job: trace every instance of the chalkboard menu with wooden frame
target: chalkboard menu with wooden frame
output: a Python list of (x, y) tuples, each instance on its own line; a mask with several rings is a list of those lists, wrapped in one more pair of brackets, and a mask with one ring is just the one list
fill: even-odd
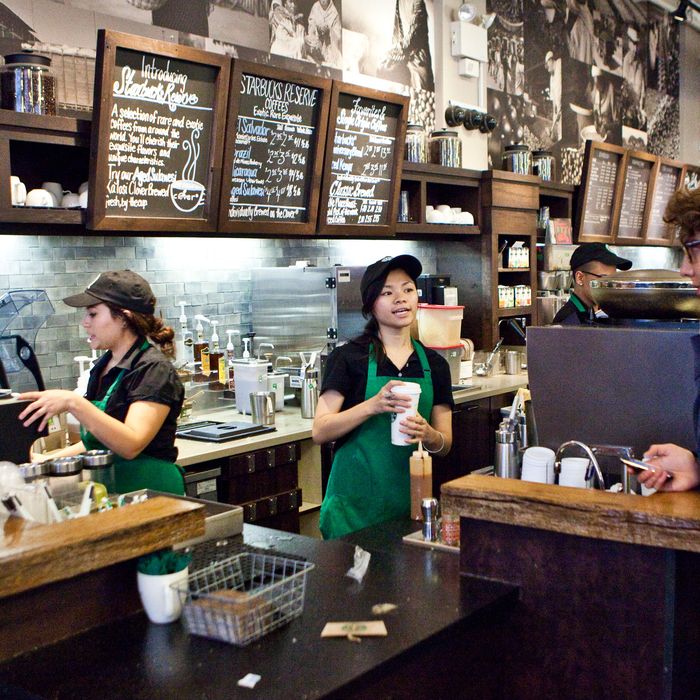
[(649, 196), (649, 204), (647, 216), (645, 220), (645, 240), (649, 243), (667, 245), (672, 243), (676, 234), (676, 225), (668, 224), (663, 220), (664, 213), (669, 200), (675, 191), (682, 187), (685, 179), (685, 165), (681, 162), (662, 157), (658, 161), (653, 180), (650, 185)]
[(364, 235), (385, 235), (395, 232), (400, 178), (409, 101), (407, 97), (396, 94), (372, 90), (340, 82), (333, 81), (321, 200), (319, 232), (329, 234)]
[(616, 243), (630, 245), (638, 245), (644, 242), (644, 231), (651, 202), (650, 195), (658, 160), (656, 156), (642, 151), (628, 150), (625, 154), (622, 168), (623, 172), (623, 184), (620, 196), (620, 204), (617, 210), (617, 216), (614, 227), (614, 239)]
[(579, 191), (576, 222), (577, 240), (581, 242), (599, 241), (608, 243), (613, 241), (614, 228), (620, 203), (620, 195), (623, 184), (623, 162), (625, 151), (624, 147), (588, 140), (586, 144), (581, 184)]
[(95, 100), (90, 163), (88, 227), (96, 229), (205, 232), (216, 230), (219, 196), (221, 159), (230, 69), (230, 57), (151, 39), (101, 29), (98, 34)]
[(224, 232), (290, 234), (310, 234), (316, 231), (319, 198), (332, 80), (261, 65), (235, 60), (231, 79), (219, 215), (219, 229)]

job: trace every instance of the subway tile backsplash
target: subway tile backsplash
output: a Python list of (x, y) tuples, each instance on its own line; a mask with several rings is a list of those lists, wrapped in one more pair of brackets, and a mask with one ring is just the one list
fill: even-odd
[[(83, 311), (70, 309), (60, 301), (63, 297), (81, 291), (102, 271), (128, 268), (139, 272), (150, 282), (158, 299), (158, 309), (168, 324), (177, 330), (180, 311), (177, 301), (188, 301), (186, 312), (193, 331), (193, 315), (198, 312), (221, 322), (218, 327), (222, 343), (226, 342), (225, 328), (236, 328), (243, 334), (251, 331), (250, 269), (258, 267), (282, 267), (295, 264), (296, 260), (307, 260), (311, 265), (326, 266), (337, 264), (366, 265), (384, 256), (410, 252), (422, 260), (425, 272), (436, 272), (437, 246), (455, 245), (455, 254), (460, 253), (457, 244), (387, 240), (368, 240), (216, 238), (193, 237), (189, 238), (60, 235), (60, 231), (53, 235), (0, 235), (0, 294), (11, 289), (44, 289), (56, 309), (36, 335), (35, 349), (47, 387), (71, 389), (76, 385), (78, 366), (72, 357), (90, 354), (80, 323)], [(22, 334), (20, 326), (14, 323), (7, 331)]]

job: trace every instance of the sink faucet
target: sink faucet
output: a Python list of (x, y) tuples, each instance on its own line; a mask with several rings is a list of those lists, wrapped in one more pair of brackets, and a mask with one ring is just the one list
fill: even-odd
[(594, 470), (598, 483), (598, 487), (602, 490), (606, 490), (606, 488), (602, 472), (593, 450), (583, 443), (575, 440), (571, 440), (563, 443), (558, 449), (555, 455), (555, 471), (560, 474), (561, 466), (561, 456), (567, 448), (575, 446), (583, 450), (586, 454), (590, 461), (590, 465), (585, 476), (587, 482), (592, 476)]
[(264, 342), (259, 344), (258, 349), (257, 359), (260, 360), (261, 358), (261, 352), (263, 347), (266, 347), (272, 349), (270, 350), (274, 350), (274, 345), (271, 343), (266, 343)]

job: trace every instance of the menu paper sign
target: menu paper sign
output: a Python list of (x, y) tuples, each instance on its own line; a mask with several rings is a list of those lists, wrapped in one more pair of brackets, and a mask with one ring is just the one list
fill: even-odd
[(326, 228), (355, 226), (372, 228), (376, 230), (388, 229), (393, 226), (397, 191), (397, 157), (402, 156), (407, 100), (398, 95), (390, 97), (385, 93), (347, 89), (343, 87), (335, 92), (331, 113), (332, 123), (328, 141), (322, 225)]
[(619, 221), (617, 232), (618, 238), (641, 238), (643, 233), (648, 189), (650, 181), (650, 176), (656, 160), (653, 156), (638, 157), (630, 154), (626, 160), (625, 178), (621, 203)]
[(610, 234), (618, 169), (623, 155), (617, 153), (605, 151), (596, 151), (593, 157), (589, 173), (588, 190), (585, 205), (585, 222), (582, 233), (605, 236)]
[(679, 164), (672, 164), (661, 160), (655, 181), (648, 221), (646, 237), (649, 238), (669, 241), (673, 239), (676, 227), (663, 221), (664, 212), (670, 198), (677, 189), (681, 187), (683, 180), (683, 166)]
[(232, 89), (229, 101), (228, 130), (225, 150), (220, 223), (221, 230), (260, 233), (309, 233), (315, 230), (331, 81), (271, 67), (235, 61), (232, 81)]
[(93, 139), (93, 150), (96, 172), (91, 174), (90, 193), (96, 205), (93, 218), (97, 228), (126, 228), (125, 220), (142, 219), (136, 228), (164, 230), (195, 226), (195, 230), (214, 230), (216, 221), (210, 216), (213, 196), (218, 193), (218, 181), (212, 177), (212, 157), (225, 106), (219, 97), (223, 72), (228, 85), (228, 65), (225, 58), (174, 45), (106, 31), (102, 37), (100, 75), (100, 107), (96, 122), (97, 145)]

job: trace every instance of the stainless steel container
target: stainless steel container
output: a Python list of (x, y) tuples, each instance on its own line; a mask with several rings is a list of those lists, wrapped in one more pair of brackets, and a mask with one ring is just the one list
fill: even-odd
[(105, 450), (91, 450), (84, 453), (83, 458), (83, 465), (82, 476), (83, 480), (96, 482), (104, 485), (109, 493), (114, 493), (116, 489), (114, 460), (114, 456), (111, 450), (103, 449)]
[(18, 464), (18, 468), (22, 476), (27, 483), (34, 481), (38, 479), (48, 478), (51, 470), (51, 461), (45, 461), (43, 462), (35, 462)]
[(318, 399), (318, 374), (317, 370), (306, 370), (306, 376), (302, 379), (301, 400), (301, 414), (302, 418), (314, 418)]
[(251, 392), (249, 396), (250, 402), (252, 421), (254, 424), (265, 425), (274, 425), (275, 421), (275, 393), (270, 391), (259, 391), (257, 392)]
[(54, 496), (77, 490), (81, 477), (83, 462), (82, 454), (54, 459), (50, 462), (51, 466), (49, 484)]
[(515, 479), (519, 478), (518, 456), (515, 427), (515, 423), (511, 426), (505, 421), (503, 421), (496, 432), (496, 442), (494, 458), (494, 475), (501, 478), (511, 478)]
[(438, 512), (438, 500), (435, 498), (423, 498), (421, 504), (421, 509), (423, 522), (422, 531), (423, 537), (425, 541), (437, 541), (439, 533)]
[(591, 281), (591, 294), (598, 305), (610, 316), (614, 318), (662, 319), (700, 318), (700, 299), (697, 295), (697, 289), (689, 279), (672, 270), (633, 270), (616, 273), (608, 277)]

